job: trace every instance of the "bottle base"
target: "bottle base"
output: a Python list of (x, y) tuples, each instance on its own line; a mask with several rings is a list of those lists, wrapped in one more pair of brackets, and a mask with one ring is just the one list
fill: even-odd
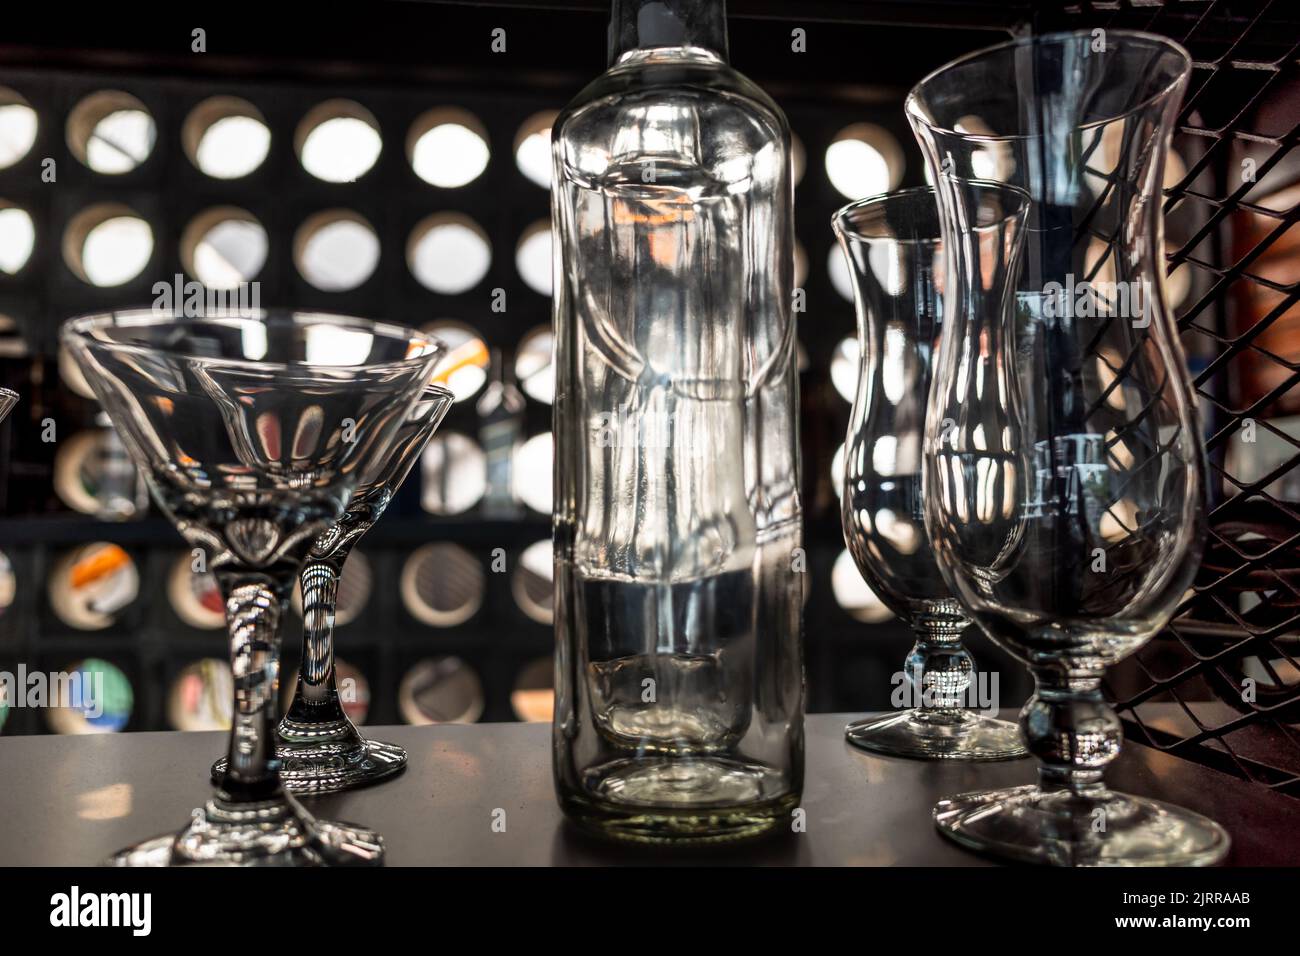
[(694, 757), (688, 758), (622, 759), (588, 769), (583, 776), (584, 790), (575, 793), (560, 787), (560, 806), (581, 829), (612, 840), (651, 844), (711, 844), (754, 838), (780, 826), (789, 826), (801, 795), (789, 789), (789, 778), (768, 766), (719, 757)]

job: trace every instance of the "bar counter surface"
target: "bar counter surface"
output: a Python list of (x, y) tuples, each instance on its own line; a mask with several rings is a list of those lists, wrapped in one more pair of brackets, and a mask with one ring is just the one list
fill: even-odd
[[(507, 724), (370, 727), (366, 735), (401, 744), (410, 754), (409, 768), (398, 778), (368, 789), (307, 799), (305, 805), (323, 817), (374, 827), (385, 836), (388, 865), (517, 865), (544, 866), (679, 863), (826, 866), (969, 866), (990, 862), (941, 838), (931, 824), (930, 809), (939, 798), (959, 792), (1033, 782), (1036, 764), (1031, 758), (999, 763), (926, 762), (869, 755), (844, 743), (843, 725), (861, 715), (808, 715), (804, 831), (775, 834), (747, 844), (695, 849), (609, 845), (583, 835), (565, 822), (552, 793), (549, 724)], [(206, 769), (224, 749), (227, 734), (170, 732), (91, 736), (28, 736), (0, 739), (0, 865), (89, 866), (128, 844), (184, 824), (190, 808), (201, 805), (210, 792)], [(1300, 865), (1300, 801), (1129, 742), (1106, 776), (1113, 787), (1183, 805), (1223, 823), (1234, 841), (1226, 865)]]

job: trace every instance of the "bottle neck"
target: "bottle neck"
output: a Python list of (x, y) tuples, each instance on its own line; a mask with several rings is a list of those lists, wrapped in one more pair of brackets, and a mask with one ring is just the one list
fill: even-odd
[(726, 29), (725, 0), (613, 0), (613, 9), (609, 29), (609, 61), (612, 66), (629, 53), (659, 48), (691, 48), (709, 51), (725, 62), (728, 57)]

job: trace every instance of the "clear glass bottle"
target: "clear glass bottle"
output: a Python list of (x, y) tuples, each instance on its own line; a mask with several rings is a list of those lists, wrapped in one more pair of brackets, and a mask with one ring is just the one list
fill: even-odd
[(769, 97), (728, 65), (723, 4), (714, 0), (615, 0), (609, 68), (561, 113), (553, 130), (553, 212), (556, 235), (555, 545), (557, 654), (554, 769), (559, 801), (575, 821), (608, 835), (636, 840), (714, 840), (750, 835), (787, 821), (799, 800), (803, 774), (802, 533), (798, 475), (790, 134), (784, 115)]

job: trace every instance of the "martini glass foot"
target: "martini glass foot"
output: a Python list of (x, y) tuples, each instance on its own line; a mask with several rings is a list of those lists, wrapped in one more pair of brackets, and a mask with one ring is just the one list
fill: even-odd
[(105, 864), (120, 867), (205, 866), (374, 866), (383, 863), (383, 840), (376, 832), (349, 824), (318, 821), (289, 795), (252, 803), (233, 803), (218, 795), (194, 811), (190, 824), (178, 834), (156, 837), (117, 852)]
[[(281, 745), (277, 752), (281, 762), (280, 779), (285, 788), (298, 794), (320, 794), (360, 788), (385, 780), (402, 772), (406, 767), (407, 755), (404, 749), (394, 744), (375, 740), (363, 739), (349, 748), (325, 747), (306, 749)], [(219, 781), (224, 773), (227, 760), (221, 758), (214, 763), (211, 770), (214, 781)]]

